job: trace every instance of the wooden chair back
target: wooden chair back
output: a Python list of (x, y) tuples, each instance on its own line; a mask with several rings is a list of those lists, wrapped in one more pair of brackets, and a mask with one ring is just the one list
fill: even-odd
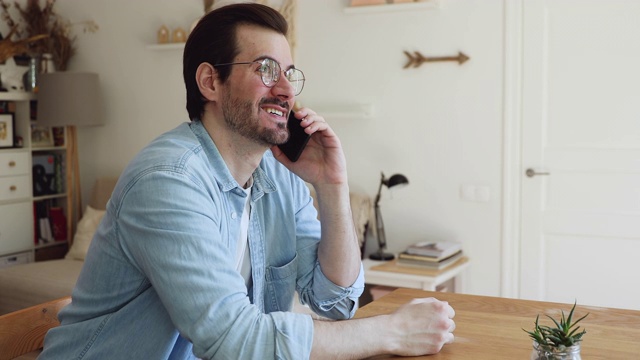
[(42, 348), (44, 342), (44, 338), (48, 330), (60, 324), (57, 317), (59, 311), (65, 306), (71, 302), (71, 297), (69, 296), (23, 309), (0, 316), (0, 360), (9, 360)]

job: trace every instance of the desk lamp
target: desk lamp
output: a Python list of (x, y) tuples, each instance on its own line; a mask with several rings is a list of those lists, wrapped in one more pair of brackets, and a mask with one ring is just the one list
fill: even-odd
[(407, 178), (401, 174), (395, 174), (386, 180), (384, 173), (381, 173), (381, 180), (375, 200), (374, 206), (376, 221), (377, 238), (378, 240), (379, 248), (377, 252), (373, 253), (368, 257), (373, 260), (381, 260), (386, 261), (394, 259), (394, 255), (390, 253), (385, 253), (386, 245), (386, 239), (383, 221), (379, 205), (382, 187), (384, 185), (389, 188), (396, 186), (403, 186), (409, 183)]
[(37, 122), (39, 126), (54, 127), (66, 126), (66, 134), (65, 141), (67, 158), (66, 163), (66, 186), (68, 211), (67, 222), (67, 228), (70, 234), (74, 234), (73, 225), (82, 217), (82, 206), (79, 171), (76, 127), (103, 125), (104, 121), (101, 98), (99, 94), (98, 74), (83, 72), (55, 72), (40, 74), (38, 78), (37, 109)]

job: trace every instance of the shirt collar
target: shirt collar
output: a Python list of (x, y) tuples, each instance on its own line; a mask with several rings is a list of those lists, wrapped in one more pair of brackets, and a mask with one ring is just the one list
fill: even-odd
[[(200, 143), (212, 166), (216, 171), (213, 175), (221, 190), (226, 192), (236, 188), (242, 189), (230, 172), (216, 145), (209, 135), (201, 121), (196, 119), (189, 124), (192, 131)], [(253, 190), (254, 197), (259, 197), (261, 194), (276, 191), (275, 183), (269, 178), (267, 174), (262, 168), (265, 163), (263, 155), (260, 165), (252, 174), (254, 191)]]

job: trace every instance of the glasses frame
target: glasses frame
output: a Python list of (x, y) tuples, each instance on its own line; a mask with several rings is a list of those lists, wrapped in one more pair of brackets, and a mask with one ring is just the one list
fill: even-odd
[[(275, 60), (267, 57), (260, 60), (256, 60), (247, 62), (240, 62), (228, 63), (216, 64), (212, 67), (239, 65), (243, 65), (260, 64), (261, 68), (259, 69), (261, 80), (266, 87), (271, 88), (277, 85), (281, 78), (281, 73), (284, 73), (284, 77), (293, 85), (294, 81), (293, 81), (289, 79), (288, 73), (294, 71), (298, 71), (301, 75), (301, 79), (294, 82), (298, 83), (301, 81), (302, 84), (298, 90), (296, 85), (293, 89), (296, 89), (295, 96), (299, 95), (303, 90), (306, 79), (304, 74), (301, 70), (294, 67), (290, 68), (283, 72), (281, 65)], [(266, 75), (266, 71), (262, 71), (262, 66), (269, 66), (265, 63), (270, 62), (276, 65), (278, 70), (275, 74), (275, 79), (271, 79), (271, 82), (267, 83), (267, 80), (270, 78)]]

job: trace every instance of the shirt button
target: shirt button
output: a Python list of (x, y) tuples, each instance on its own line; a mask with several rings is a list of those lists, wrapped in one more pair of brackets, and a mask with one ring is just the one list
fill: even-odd
[(236, 212), (232, 212), (231, 214), (231, 218), (235, 220), (236, 218), (237, 220), (237, 214)]

